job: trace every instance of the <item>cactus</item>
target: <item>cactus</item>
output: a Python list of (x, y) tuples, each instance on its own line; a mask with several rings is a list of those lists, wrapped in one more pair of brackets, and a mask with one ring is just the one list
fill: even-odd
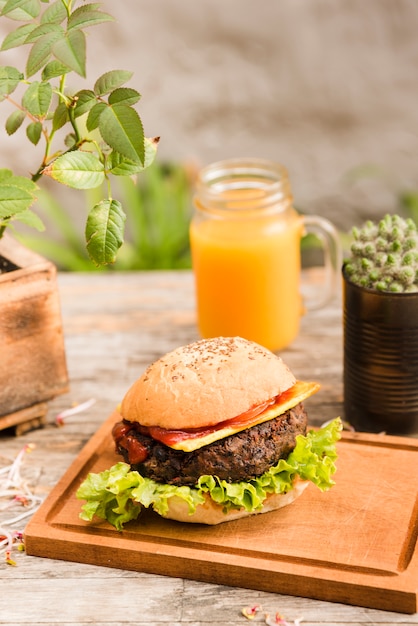
[(351, 246), (351, 258), (344, 260), (344, 273), (347, 279), (351, 282), (366, 288), (383, 292), (398, 293), (418, 292), (418, 234), (417, 227), (412, 219), (405, 219), (397, 215), (386, 215), (379, 223), (368, 221), (360, 228), (353, 228), (352, 233), (354, 240)]

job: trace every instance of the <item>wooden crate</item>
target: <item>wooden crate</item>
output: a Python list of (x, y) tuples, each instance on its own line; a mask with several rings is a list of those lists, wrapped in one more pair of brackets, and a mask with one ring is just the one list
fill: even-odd
[(6, 428), (15, 427), (17, 434), (26, 429), (17, 425), (38, 426), (43, 423), (47, 409), (46, 402), (58, 395), (67, 391), (69, 387), (60, 305), (55, 266), (37, 254), (27, 249), (6, 234), (0, 241), (0, 258), (5, 259), (17, 268), (0, 274), (0, 431)]

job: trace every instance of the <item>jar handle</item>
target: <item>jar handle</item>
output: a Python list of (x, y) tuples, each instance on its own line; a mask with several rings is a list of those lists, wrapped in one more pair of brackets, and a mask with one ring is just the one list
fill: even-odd
[(315, 235), (320, 240), (323, 253), (323, 266), (325, 270), (325, 280), (319, 285), (320, 289), (315, 289), (315, 297), (312, 296), (312, 288), (307, 293), (303, 293), (304, 305), (307, 310), (316, 310), (323, 307), (336, 295), (339, 285), (342, 262), (342, 253), (340, 240), (337, 229), (329, 220), (315, 215), (303, 215), (302, 218), (304, 229), (303, 237), (309, 234)]

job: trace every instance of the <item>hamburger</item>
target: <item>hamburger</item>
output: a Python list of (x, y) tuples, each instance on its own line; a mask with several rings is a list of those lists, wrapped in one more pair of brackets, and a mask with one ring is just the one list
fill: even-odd
[(340, 435), (341, 422), (338, 418), (319, 430), (308, 430), (308, 418), (303, 402), (320, 389), (318, 383), (298, 381), (281, 358), (258, 344), (239, 337), (219, 337), (197, 341), (172, 351), (150, 365), (128, 391), (120, 406), (120, 420), (114, 424), (112, 435), (116, 451), (123, 460), (100, 474), (89, 474), (77, 492), (77, 497), (86, 501), (79, 516), (90, 521), (96, 516), (107, 520), (119, 529), (128, 521), (137, 517), (143, 508), (151, 508), (163, 517), (182, 522), (215, 524), (250, 515), (274, 510), (292, 503), (312, 481), (321, 490), (329, 489), (334, 482), (336, 451), (335, 444)]

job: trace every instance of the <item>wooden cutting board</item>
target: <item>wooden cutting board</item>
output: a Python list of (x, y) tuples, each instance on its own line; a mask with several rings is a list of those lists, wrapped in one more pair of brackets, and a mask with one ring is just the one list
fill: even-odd
[(137, 521), (130, 522), (121, 533), (105, 522), (87, 523), (79, 519), (81, 503), (74, 494), (89, 471), (99, 472), (121, 459), (115, 454), (110, 432), (118, 414), (114, 413), (95, 434), (28, 524), (25, 534), (26, 552), (31, 555), (192, 579), (246, 588), (307, 597), (405, 613), (416, 613), (418, 597), (418, 440), (384, 435), (344, 434), (338, 445), (339, 458), (335, 485), (329, 492), (321, 493), (313, 484), (290, 506), (278, 511), (213, 526), (178, 523), (163, 519), (151, 511), (145, 511)]

